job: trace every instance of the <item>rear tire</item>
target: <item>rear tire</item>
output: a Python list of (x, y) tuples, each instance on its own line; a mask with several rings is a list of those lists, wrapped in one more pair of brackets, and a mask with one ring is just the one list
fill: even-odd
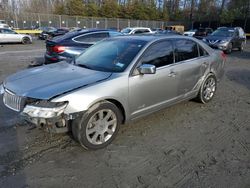
[(225, 51), (226, 54), (228, 54), (232, 53), (233, 46), (232, 43), (229, 43), (227, 49)]
[(197, 101), (204, 104), (210, 102), (213, 98), (217, 89), (217, 82), (216, 77), (212, 74), (210, 74), (203, 82), (201, 86), (198, 94), (196, 98)]
[(72, 122), (72, 132), (74, 139), (80, 143), (82, 147), (86, 149), (90, 149), (94, 150), (104, 148), (113, 141), (117, 134), (119, 130), (120, 126), (122, 122), (122, 116), (121, 112), (117, 106), (107, 101), (103, 101), (94, 105), (85, 113), (80, 117)]
[(243, 51), (244, 50), (244, 46), (243, 41), (238, 49), (240, 50), (238, 51)]
[(30, 38), (26, 37), (25, 36), (22, 40), (22, 44), (30, 44), (31, 42)]

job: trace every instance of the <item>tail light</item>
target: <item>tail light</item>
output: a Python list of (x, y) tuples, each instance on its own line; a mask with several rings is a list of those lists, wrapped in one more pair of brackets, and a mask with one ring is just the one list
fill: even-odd
[(52, 52), (59, 53), (60, 53), (64, 52), (66, 48), (64, 47), (66, 46), (61, 46), (55, 45), (57, 46), (54, 46), (51, 48)]

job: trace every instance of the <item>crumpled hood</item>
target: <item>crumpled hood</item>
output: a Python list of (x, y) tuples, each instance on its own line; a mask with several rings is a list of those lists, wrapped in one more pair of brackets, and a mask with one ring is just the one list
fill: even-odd
[(7, 78), (4, 82), (4, 87), (16, 94), (20, 96), (23, 96), (40, 99), (45, 99), (47, 100), (53, 97), (72, 90), (107, 79), (113, 73), (96, 71), (72, 65), (65, 62), (60, 62), (62, 63), (58, 63), (39, 67), (25, 70), (12, 75)]

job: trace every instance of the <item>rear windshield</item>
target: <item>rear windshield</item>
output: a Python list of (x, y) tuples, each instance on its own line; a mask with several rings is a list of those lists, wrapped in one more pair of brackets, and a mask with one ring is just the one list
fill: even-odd
[[(84, 34), (84, 31), (83, 33), (84, 30), (81, 30), (81, 32), (77, 31), (75, 31), (67, 32), (67, 33), (56, 38), (53, 38), (53, 41), (58, 42), (62, 41), (66, 39), (70, 39), (79, 35)], [(87, 33), (87, 30), (86, 31)]]

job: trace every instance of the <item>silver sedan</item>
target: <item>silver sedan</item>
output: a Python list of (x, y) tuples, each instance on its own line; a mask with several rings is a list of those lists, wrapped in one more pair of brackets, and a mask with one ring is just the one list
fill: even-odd
[(71, 63), (63, 62), (22, 71), (6, 78), (2, 86), (4, 104), (11, 109), (20, 112), (25, 119), (54, 132), (63, 132), (71, 130), (75, 139), (85, 148), (92, 149), (98, 149), (107, 146), (117, 135), (120, 125), (135, 119), (185, 100), (195, 99), (203, 103), (207, 103), (213, 99), (217, 88), (217, 84), (223, 75), (224, 71), (225, 56), (223, 52), (212, 49), (204, 43), (192, 38), (181, 36), (123, 36), (103, 40), (87, 50)]

